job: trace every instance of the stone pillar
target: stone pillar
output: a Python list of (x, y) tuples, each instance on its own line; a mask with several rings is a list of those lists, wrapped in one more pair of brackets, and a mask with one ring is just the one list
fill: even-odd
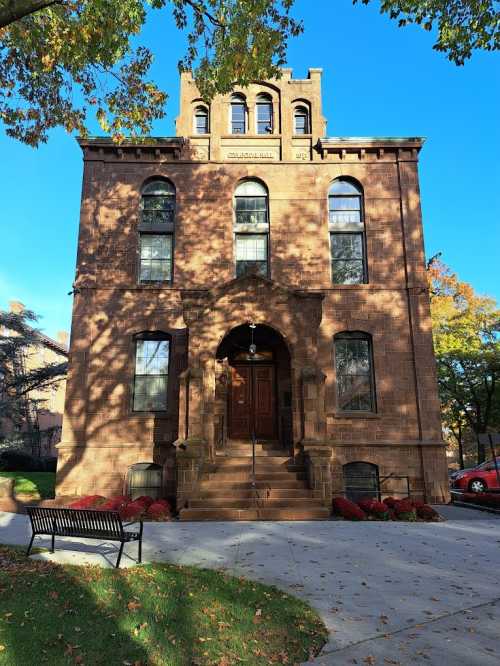
[(320, 500), (326, 506), (330, 507), (332, 498), (332, 469), (331, 460), (332, 452), (330, 447), (325, 445), (314, 446), (305, 444), (304, 449), (306, 456), (308, 479), (309, 485), (313, 492), (313, 497)]
[(326, 436), (326, 426), (324, 404), (324, 384), (326, 377), (320, 370), (313, 366), (307, 366), (302, 369), (301, 378), (302, 416), (302, 422), (303, 426), (302, 439), (303, 443), (324, 441)]

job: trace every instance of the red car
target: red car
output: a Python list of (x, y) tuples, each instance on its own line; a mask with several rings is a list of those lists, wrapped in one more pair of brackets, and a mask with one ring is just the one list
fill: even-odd
[[(489, 489), (500, 489), (500, 484), (498, 479), (494, 459), (483, 463), (473, 468), (462, 470), (454, 475), (451, 488), (468, 492), (483, 492)], [(500, 455), (497, 459), (497, 463), (500, 477)]]

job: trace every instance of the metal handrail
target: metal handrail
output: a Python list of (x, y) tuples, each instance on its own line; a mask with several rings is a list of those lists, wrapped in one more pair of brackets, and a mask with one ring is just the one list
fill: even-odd
[(255, 469), (256, 463), (256, 440), (255, 433), (252, 432), (252, 488), (255, 489), (256, 485), (256, 473)]

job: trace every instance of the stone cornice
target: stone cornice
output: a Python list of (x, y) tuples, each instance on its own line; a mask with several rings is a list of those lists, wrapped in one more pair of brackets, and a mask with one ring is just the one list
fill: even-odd
[(134, 141), (128, 140), (118, 144), (108, 137), (90, 137), (84, 138), (78, 137), (77, 141), (84, 153), (84, 160), (105, 161), (114, 161), (118, 159), (126, 162), (130, 161), (137, 162), (166, 161), (179, 160), (186, 142), (183, 137), (148, 137), (147, 139)]
[(322, 156), (324, 160), (330, 158), (341, 160), (359, 160), (408, 161), (417, 161), (419, 153), (425, 141), (424, 137), (325, 137), (318, 140), (315, 148)]

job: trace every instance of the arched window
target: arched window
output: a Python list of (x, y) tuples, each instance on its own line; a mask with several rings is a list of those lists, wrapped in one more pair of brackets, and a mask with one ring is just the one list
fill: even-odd
[(244, 97), (242, 95), (234, 94), (231, 98), (231, 134), (244, 134), (246, 131), (246, 105)]
[(167, 334), (160, 332), (148, 332), (137, 335), (135, 341), (135, 364), (133, 406), (133, 411), (165, 411), (167, 407), (167, 398), (170, 346), (170, 340)]
[(162, 180), (154, 180), (144, 186), (142, 192), (142, 222), (150, 224), (162, 224), (174, 221), (175, 205), (175, 189), (170, 182)]
[(258, 94), (256, 101), (256, 118), (257, 134), (268, 134), (273, 132), (273, 111), (272, 98), (266, 94)]
[(310, 129), (309, 114), (308, 109), (304, 106), (296, 106), (294, 112), (294, 134), (297, 135), (309, 134), (311, 130)]
[(344, 485), (345, 495), (347, 499), (356, 502), (364, 498), (380, 499), (380, 490), (378, 466), (374, 464), (360, 461), (348, 463), (343, 466)]
[(199, 106), (195, 108), (194, 121), (194, 129), (196, 134), (209, 134), (209, 116), (207, 108), (203, 106)]
[(235, 228), (236, 276), (240, 276), (251, 273), (255, 273), (265, 276), (269, 274), (268, 265), (269, 225), (268, 208), (268, 193), (263, 184), (255, 180), (247, 180), (240, 183), (237, 187), (234, 194)]
[(334, 339), (337, 396), (337, 409), (341, 412), (375, 412), (375, 407), (374, 377), (373, 368), (371, 336), (362, 332), (343, 332), (336, 335)]
[(171, 282), (172, 276), (175, 203), (175, 188), (170, 182), (162, 180), (155, 180), (146, 184), (142, 191), (142, 214), (139, 229), (140, 234), (139, 269), (139, 282), (143, 283), (156, 282)]
[(337, 179), (331, 185), (328, 193), (332, 280), (333, 284), (359, 284), (367, 282), (367, 274), (363, 210), (363, 195), (361, 187), (356, 183), (346, 179)]

